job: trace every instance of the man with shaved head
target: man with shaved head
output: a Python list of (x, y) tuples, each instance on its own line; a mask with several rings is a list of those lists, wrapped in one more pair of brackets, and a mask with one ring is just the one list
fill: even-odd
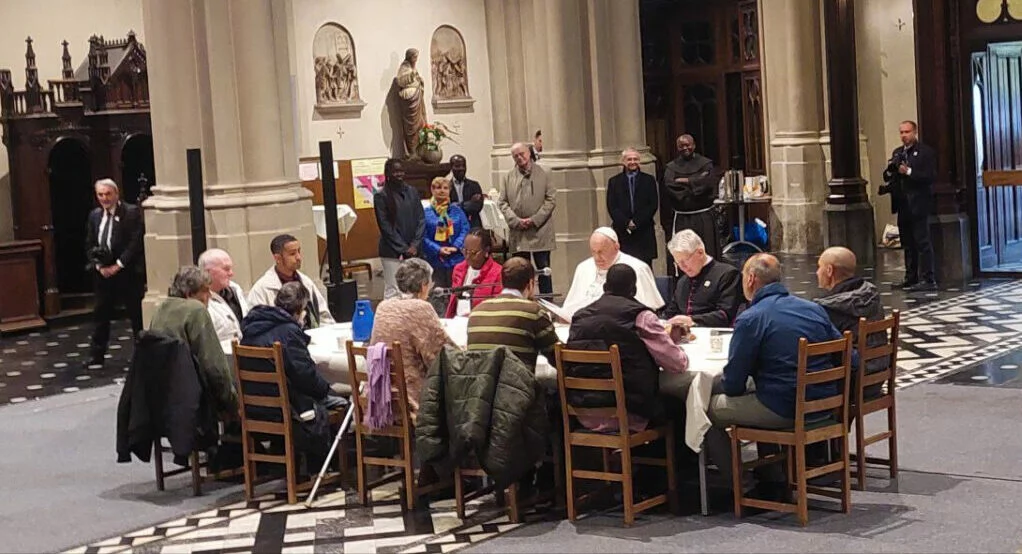
[[(551, 216), (556, 206), (555, 190), (545, 171), (531, 159), (528, 146), (522, 143), (515, 143), (510, 150), (516, 165), (503, 176), (500, 189), (499, 207), (509, 228), (509, 247), (514, 256), (532, 259), (537, 269), (547, 268), (550, 264), (550, 252), (556, 244)], [(539, 275), (539, 289), (542, 294), (551, 294), (553, 289), (551, 277), (544, 275)]]
[[(826, 249), (821, 255), (818, 261), (817, 277), (819, 286), (828, 293), (814, 301), (825, 309), (831, 321), (840, 332), (851, 331), (854, 340), (857, 340), (860, 318), (864, 317), (869, 321), (877, 321), (883, 319), (885, 315), (878, 288), (872, 283), (856, 275), (856, 258), (853, 252), (846, 248), (838, 246)], [(885, 333), (876, 333), (867, 337), (867, 346), (871, 347), (881, 346), (886, 343)], [(879, 371), (886, 367), (886, 360), (879, 358), (867, 362), (867, 372)], [(866, 392), (870, 394), (878, 389), (879, 385)]]
[[(811, 343), (840, 339), (841, 335), (828, 318), (826, 311), (818, 304), (791, 295), (781, 281), (781, 267), (777, 258), (769, 254), (756, 254), (748, 259), (742, 271), (742, 288), (750, 306), (736, 318), (727, 361), (719, 383), (715, 384), (708, 412), (713, 427), (706, 436), (707, 452), (731, 483), (731, 447), (726, 428), (733, 425), (748, 426), (769, 429), (788, 429), (794, 424), (799, 341), (803, 336)], [(781, 468), (775, 463), (760, 468), (757, 496), (770, 500), (783, 500), (789, 493)], [(813, 400), (831, 394), (834, 384), (810, 386), (806, 400)], [(812, 372), (833, 366), (833, 361), (822, 357), (809, 358), (807, 371)], [(761, 456), (777, 452), (776, 445), (757, 444)], [(750, 390), (747, 384), (750, 378), (755, 388)]]
[(249, 309), (244, 293), (240, 285), (233, 281), (233, 262), (229, 254), (222, 249), (215, 248), (204, 251), (198, 258), (198, 266), (208, 272), (211, 278), (210, 289), (211, 293), (207, 308), (213, 322), (219, 341), (230, 340), (234, 338), (241, 339), (242, 335), (240, 324)]
[(580, 262), (576, 268), (572, 283), (563, 305), (569, 314), (592, 303), (603, 296), (608, 269), (615, 264), (624, 264), (633, 268), (637, 276), (637, 289), (634, 296), (636, 300), (654, 311), (663, 307), (664, 302), (656, 286), (655, 278), (649, 265), (643, 261), (621, 251), (617, 233), (609, 227), (600, 227), (591, 235), (589, 244), (592, 257)]
[(677, 138), (676, 144), (679, 156), (666, 165), (661, 190), (661, 200), (660, 204), (661, 222), (667, 237), (671, 237), (677, 232), (683, 229), (692, 229), (704, 242), (706, 252), (714, 257), (720, 257), (721, 248), (712, 210), (717, 193), (721, 173), (714, 165), (712, 160), (695, 152), (696, 144), (692, 135), (684, 134)]

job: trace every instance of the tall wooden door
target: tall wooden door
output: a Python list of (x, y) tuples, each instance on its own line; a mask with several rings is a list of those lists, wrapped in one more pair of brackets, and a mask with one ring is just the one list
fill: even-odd
[(1022, 271), (1022, 186), (987, 186), (983, 181), (982, 170), (1022, 170), (1022, 42), (989, 44), (986, 51), (974, 53), (972, 58), (973, 90), (973, 120), (975, 139), (977, 178), (976, 197), (977, 219), (977, 239), (981, 271)]

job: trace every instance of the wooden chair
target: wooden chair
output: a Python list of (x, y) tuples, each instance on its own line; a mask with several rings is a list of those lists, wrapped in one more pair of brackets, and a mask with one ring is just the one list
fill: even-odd
[[(623, 485), (624, 524), (629, 527), (634, 521), (636, 514), (668, 502), (674, 512), (677, 504), (676, 491), (674, 429), (672, 423), (634, 433), (629, 431), (619, 348), (613, 344), (608, 351), (568, 350), (558, 343), (554, 348), (563, 421), (567, 511), (570, 522), (577, 519), (573, 482), (575, 478), (619, 482)], [(665, 467), (668, 480), (668, 492), (636, 503), (633, 496), (633, 464)], [(616, 406), (603, 408), (577, 408), (568, 404), (567, 395), (569, 390), (605, 391), (613, 392)], [(619, 431), (614, 434), (597, 433), (582, 429), (573, 432), (570, 422), (571, 418), (579, 416), (612, 417), (619, 422)], [(602, 449), (604, 463), (603, 471), (577, 470), (573, 468), (572, 449), (576, 446)], [(609, 365), (613, 376), (609, 379), (568, 377), (565, 372), (565, 363)], [(632, 457), (632, 448), (661, 439), (665, 440), (666, 459), (639, 457)], [(621, 472), (609, 471), (609, 453), (618, 450), (621, 456)]]
[[(811, 344), (804, 338), (799, 339), (796, 396), (795, 427), (788, 430), (773, 430), (736, 426), (730, 429), (732, 449), (732, 470), (735, 516), (740, 519), (743, 506), (794, 513), (804, 527), (808, 521), (808, 493), (840, 499), (843, 513), (850, 513), (850, 488), (848, 436), (848, 414), (849, 382), (852, 353), (851, 332), (845, 332), (843, 339)], [(794, 484), (796, 499), (795, 504), (748, 498), (744, 498), (741, 485), (743, 471), (764, 465), (787, 460), (789, 485)], [(806, 466), (806, 445), (836, 440), (840, 443), (841, 457), (839, 461), (812, 468)], [(750, 441), (783, 445), (787, 451), (746, 462), (741, 461), (741, 441)], [(807, 362), (810, 357), (834, 355), (841, 352), (841, 365), (807, 374)], [(809, 479), (842, 471), (840, 491), (806, 485)], [(837, 382), (840, 386), (838, 393), (811, 401), (806, 399), (808, 386)], [(805, 415), (830, 411), (828, 418), (821, 421), (806, 423)]]
[[(153, 443), (153, 459), (155, 471), (157, 490), (165, 491), (165, 478), (185, 473), (191, 473), (193, 496), (202, 496), (202, 483), (238, 476), (243, 472), (243, 467), (213, 472), (209, 471), (209, 461), (207, 456), (196, 449), (190, 454), (188, 466), (165, 471), (163, 461), (163, 454), (169, 452), (171, 448), (162, 446), (162, 438), (158, 438)], [(232, 437), (224, 435), (221, 428), (221, 442), (226, 443), (232, 442), (236, 443), (240, 442), (240, 437)]]
[[(236, 339), (232, 343), (235, 377), (241, 412), (243, 454), (244, 458), (245, 496), (249, 502), (253, 499), (255, 486), (271, 479), (257, 479), (256, 462), (284, 465), (285, 469), (288, 503), (294, 505), (297, 501), (297, 493), (312, 489), (313, 479), (298, 483), (298, 471), (293, 438), (292, 420), (281, 344), (276, 342), (270, 347), (241, 346)], [(256, 452), (256, 443), (264, 441), (269, 437), (282, 437), (284, 445), (284, 455)], [(250, 418), (247, 413), (248, 406), (280, 410), (280, 421), (270, 421)], [(272, 396), (245, 393), (246, 383), (275, 384), (277, 393)], [(250, 365), (255, 359), (271, 362), (274, 369), (271, 373), (257, 364)], [(340, 481), (340, 474), (334, 473), (324, 478), (324, 484)], [(337, 413), (330, 413), (331, 424), (336, 421)], [(339, 458), (343, 468), (343, 456), (339, 453)]]
[[(856, 389), (853, 393), (853, 402), (850, 409), (851, 415), (855, 422), (856, 436), (856, 451), (853, 457), (856, 464), (856, 482), (858, 490), (865, 490), (866, 472), (866, 462), (882, 465), (889, 468), (889, 475), (892, 480), (897, 478), (898, 467), (896, 411), (896, 383), (900, 314), (899, 310), (894, 310), (892, 316), (881, 321), (869, 322), (864, 318), (860, 318), (857, 348), (860, 359)], [(883, 410), (887, 410), (887, 427), (885, 431), (867, 436), (865, 428), (865, 416)], [(867, 457), (866, 448), (871, 445), (884, 440), (888, 441), (889, 455), (888, 459)], [(873, 333), (883, 333), (887, 341), (883, 346), (867, 347), (867, 338)], [(866, 367), (868, 362), (875, 359), (883, 359), (887, 362), (882, 370), (867, 374)], [(880, 396), (866, 397), (866, 387), (885, 384), (885, 390), (881, 390)]]
[[(391, 407), (395, 422), (391, 425), (375, 431), (363, 423), (368, 406), (369, 382), (368, 363), (361, 367), (356, 362), (356, 357), (366, 358), (369, 348), (356, 345), (349, 339), (346, 344), (353, 400), (355, 409), (353, 427), (355, 431), (357, 466), (357, 479), (360, 502), (364, 505), (368, 504), (370, 491), (380, 486), (403, 478), (405, 482), (406, 508), (413, 511), (418, 496), (449, 485), (449, 483), (440, 483), (426, 487), (418, 487), (415, 478), (413, 454), (413, 432), (407, 404), (407, 390), (400, 342), (396, 341), (389, 346), (387, 354), (391, 370)], [(364, 440), (365, 436), (378, 436), (395, 438), (400, 443), (398, 458), (373, 457), (364, 455)], [(386, 474), (372, 482), (367, 482), (366, 466), (378, 466), (396, 468), (400, 470)]]

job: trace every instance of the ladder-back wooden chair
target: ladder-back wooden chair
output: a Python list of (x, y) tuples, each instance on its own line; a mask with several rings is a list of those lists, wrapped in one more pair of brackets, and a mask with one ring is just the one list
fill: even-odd
[[(313, 483), (312, 479), (299, 483), (290, 404), (281, 344), (277, 341), (270, 347), (241, 346), (235, 339), (232, 343), (235, 377), (241, 413), (242, 433), (241, 437), (244, 459), (245, 494), (246, 500), (252, 501), (255, 486), (271, 479), (257, 479), (256, 462), (284, 465), (288, 504), (297, 503), (297, 494), (311, 489)], [(284, 454), (270, 454), (256, 451), (256, 443), (279, 437), (283, 440)], [(279, 410), (279, 417), (250, 417), (248, 409), (253, 407), (269, 409), (268, 414)], [(270, 394), (260, 394), (253, 392), (246, 384), (275, 385), (276, 391)], [(334, 473), (324, 478), (324, 484), (340, 481), (340, 474)], [(329, 419), (334, 423), (337, 414), (332, 412)], [(339, 458), (343, 468), (343, 458), (339, 452)], [(309, 468), (310, 476), (314, 475), (313, 468)], [(274, 371), (266, 371), (271, 365)]]
[[(900, 311), (894, 310), (892, 316), (883, 320), (870, 322), (864, 318), (860, 319), (857, 346), (859, 357), (858, 377), (851, 408), (851, 417), (855, 420), (856, 448), (854, 458), (856, 465), (856, 482), (858, 490), (865, 490), (866, 464), (871, 463), (888, 467), (890, 478), (895, 480), (898, 475), (897, 431), (896, 416), (896, 394), (897, 358), (900, 318)], [(865, 415), (887, 410), (887, 426), (883, 432), (867, 436), (865, 426)], [(867, 457), (866, 447), (884, 440), (888, 441), (889, 458)], [(868, 347), (868, 337), (876, 333), (882, 333), (886, 341), (882, 346)], [(885, 361), (883, 369), (867, 373), (868, 362), (878, 359)], [(867, 394), (868, 387), (879, 388), (878, 394)]]
[[(614, 344), (606, 351), (569, 350), (558, 344), (554, 347), (563, 425), (565, 478), (568, 519), (574, 522), (577, 518), (573, 481), (577, 478), (582, 479), (621, 482), (623, 491), (624, 523), (628, 527), (633, 523), (636, 514), (666, 503), (676, 512), (677, 494), (673, 422), (634, 433), (629, 430), (619, 348)], [(668, 483), (666, 492), (636, 503), (634, 498), (633, 465), (659, 466), (666, 469)], [(596, 408), (573, 407), (568, 402), (569, 390), (613, 392), (615, 403), (614, 407)], [(573, 468), (572, 447), (600, 448), (603, 455), (603, 471), (579, 470)], [(578, 426), (573, 430), (571, 420), (580, 416), (610, 417), (618, 420), (619, 430), (613, 434), (590, 431)], [(568, 377), (565, 370), (569, 364), (606, 365), (611, 368), (612, 378)], [(632, 455), (632, 448), (659, 440), (665, 440), (666, 458), (638, 457)], [(621, 472), (610, 471), (607, 454), (618, 450), (621, 456)]]
[[(743, 506), (796, 514), (801, 525), (805, 526), (808, 521), (808, 493), (840, 499), (843, 513), (850, 513), (850, 488), (848, 434), (849, 381), (852, 355), (852, 338), (850, 332), (845, 332), (843, 339), (811, 344), (803, 337), (799, 341), (796, 393), (796, 408), (794, 429), (775, 430), (736, 426), (731, 427), (733, 496), (735, 517), (741, 518)], [(795, 503), (769, 501), (744, 497), (741, 484), (743, 471), (768, 464), (786, 461), (789, 484), (794, 486), (796, 499)], [(841, 459), (818, 467), (806, 468), (806, 445), (836, 440), (840, 444)], [(786, 451), (747, 462), (741, 460), (741, 441), (760, 442), (786, 446)], [(807, 373), (807, 365), (810, 357), (841, 355), (841, 365)], [(807, 481), (816, 477), (841, 472), (840, 490), (836, 491), (822, 487), (808, 486)], [(822, 398), (807, 401), (807, 388), (837, 382), (838, 392)], [(806, 414), (821, 414), (829, 412), (825, 419), (806, 422)]]
[[(355, 346), (352, 340), (347, 340), (346, 347), (352, 392), (352, 400), (355, 409), (353, 426), (355, 433), (357, 464), (357, 479), (360, 502), (364, 505), (368, 504), (370, 491), (380, 486), (403, 478), (405, 484), (406, 508), (413, 511), (418, 496), (450, 484), (440, 483), (427, 487), (418, 487), (416, 483), (413, 454), (414, 438), (407, 400), (407, 390), (400, 342), (396, 341), (388, 345), (387, 356), (390, 363), (392, 424), (381, 429), (374, 430), (364, 423), (368, 409), (369, 381), (367, 353), (369, 347)], [(368, 436), (395, 438), (399, 444), (397, 457), (391, 458), (365, 455), (364, 439)], [(367, 466), (379, 466), (398, 469), (372, 482), (367, 482)], [(367, 362), (359, 367), (356, 358), (361, 358)]]

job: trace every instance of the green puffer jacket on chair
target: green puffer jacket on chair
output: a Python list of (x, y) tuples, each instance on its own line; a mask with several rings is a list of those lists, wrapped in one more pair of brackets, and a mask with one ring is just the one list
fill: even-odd
[(421, 394), (416, 430), (416, 449), (420, 462), (435, 464), (441, 474), (474, 457), (499, 488), (503, 488), (516, 481), (538, 462), (544, 454), (549, 429), (543, 392), (532, 371), (504, 346), (491, 351), (464, 351), (446, 346), (430, 369)]

